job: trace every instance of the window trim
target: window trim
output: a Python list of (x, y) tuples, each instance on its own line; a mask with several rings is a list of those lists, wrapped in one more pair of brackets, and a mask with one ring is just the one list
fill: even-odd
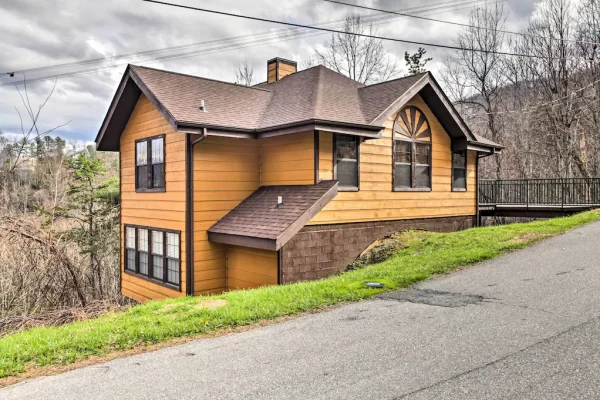
[[(166, 134), (152, 136), (139, 139), (134, 142), (134, 180), (135, 190), (137, 193), (152, 192), (166, 192)], [(153, 181), (152, 176), (152, 140), (163, 138), (163, 154), (164, 176), (164, 186), (159, 188), (139, 188), (138, 185), (137, 162), (137, 157), (138, 153), (137, 146), (138, 142), (147, 142), (147, 164), (148, 170), (147, 175), (147, 179), (150, 184)]]
[[(123, 224), (124, 233), (123, 248), (123, 252), (125, 256), (125, 262), (123, 266), (122, 271), (127, 274), (143, 280), (181, 292), (182, 278), (182, 264), (181, 231), (133, 224)], [(175, 284), (167, 281), (168, 277), (167, 258), (167, 243), (166, 239), (167, 233), (177, 234), (179, 238), (179, 283)], [(153, 249), (152, 231), (163, 232), (163, 281), (153, 277), (153, 259), (152, 255)], [(138, 240), (138, 229), (143, 229), (148, 230), (148, 275), (139, 273)], [(126, 252), (128, 248), (126, 245), (127, 238), (126, 233), (127, 228), (133, 228), (134, 232), (136, 249), (135, 249), (135, 269), (131, 270), (127, 268), (127, 264), (128, 260)]]
[[(432, 164), (433, 146), (432, 142), (396, 139), (393, 133), (392, 144), (392, 192), (431, 192), (433, 185), (433, 166)], [(411, 181), (412, 187), (396, 187), (396, 176), (395, 169), (396, 163), (395, 159), (396, 145), (396, 141), (403, 141), (411, 144)], [(427, 188), (423, 187), (416, 187), (416, 144), (424, 144), (429, 145), (430, 149), (428, 162), (430, 183), (430, 187)], [(417, 164), (424, 167), (426, 164)]]
[[(467, 174), (468, 168), (468, 150), (464, 150), (459, 152), (453, 151), (451, 151), (451, 191), (454, 192), (467, 192), (468, 190), (468, 178)], [(465, 159), (464, 169), (465, 171), (465, 187), (463, 188), (455, 188), (454, 183), (454, 162), (453, 158), (455, 153), (457, 154), (460, 153), (464, 153)]]
[[(392, 192), (431, 192), (433, 188), (433, 132), (431, 132), (429, 141), (425, 141), (411, 138), (405, 136), (397, 138), (395, 131), (396, 125), (401, 112), (411, 105), (407, 105), (401, 108), (396, 115), (392, 129), (392, 155), (391, 159), (392, 179)], [(395, 171), (396, 161), (396, 141), (403, 141), (411, 144), (411, 183), (412, 187), (396, 187), (396, 175)], [(430, 148), (429, 155), (429, 169), (430, 187), (426, 188), (419, 187), (415, 187), (416, 183), (416, 144), (428, 144)], [(420, 108), (413, 106), (422, 114), (429, 126), (430, 131), (431, 126), (424, 112)]]
[[(341, 134), (333, 132), (333, 158), (332, 156), (333, 164), (333, 179), (338, 181), (338, 192), (356, 192), (360, 191), (360, 148), (361, 138), (358, 136)], [(357, 186), (341, 186), (337, 177), (337, 136), (347, 136), (352, 138), (355, 140), (357, 148)]]

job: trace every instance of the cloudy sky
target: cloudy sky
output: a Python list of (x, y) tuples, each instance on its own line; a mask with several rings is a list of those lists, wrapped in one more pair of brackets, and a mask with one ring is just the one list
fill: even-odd
[[(283, 26), (181, 9), (134, 0), (1, 0), (0, 8), (0, 130), (16, 135), (21, 131), (18, 108), (27, 123), (26, 113), (18, 89), (23, 93), (23, 86), (15, 86), (14, 82), (27, 78), (29, 99), (36, 109), (56, 84), (55, 90), (40, 118), (40, 126), (47, 129), (70, 122), (56, 133), (65, 139), (82, 143), (93, 141), (127, 63), (138, 64), (234, 82), (236, 67), (245, 60), (254, 67), (255, 81), (266, 80), (266, 60), (277, 56), (301, 62), (310, 58), (312, 52), (328, 38), (329, 34), (289, 28)], [(186, 5), (303, 24), (325, 24), (329, 27), (339, 28), (345, 15), (353, 10), (371, 19), (382, 36), (440, 44), (452, 44), (460, 27), (356, 9), (319, 0), (166, 0)], [(486, 0), (346, 0), (353, 3), (383, 9), (403, 11), (446, 20), (467, 23), (469, 12)], [(523, 29), (536, 6), (535, 0), (505, 0), (503, 4), (508, 11), (507, 30)], [(385, 42), (386, 50), (399, 59), (402, 66), (404, 51), (415, 52), (418, 46)], [(434, 58), (429, 68), (435, 73), (447, 51), (428, 46), (428, 55)], [(108, 61), (61, 65), (109, 57)], [(154, 50), (160, 51), (139, 55), (130, 55)], [(13, 79), (6, 73), (17, 71)]]

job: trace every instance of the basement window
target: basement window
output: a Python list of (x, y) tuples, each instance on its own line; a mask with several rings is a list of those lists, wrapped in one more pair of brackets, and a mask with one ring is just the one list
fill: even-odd
[(125, 263), (124, 268), (126, 273), (161, 284), (179, 289), (181, 277), (180, 232), (141, 226), (125, 225)]
[(338, 134), (334, 134), (334, 179), (339, 181), (339, 191), (359, 191), (359, 137)]
[(135, 142), (135, 155), (136, 165), (135, 176), (136, 192), (148, 192), (165, 191), (165, 156), (164, 135), (142, 139)]

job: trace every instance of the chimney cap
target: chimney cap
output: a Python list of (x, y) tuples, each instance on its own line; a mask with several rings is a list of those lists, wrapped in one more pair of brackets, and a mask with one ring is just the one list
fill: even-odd
[(286, 59), (280, 57), (276, 57), (267, 61), (268, 64), (270, 64), (277, 61), (292, 65), (297, 66), (297, 62), (292, 60)]

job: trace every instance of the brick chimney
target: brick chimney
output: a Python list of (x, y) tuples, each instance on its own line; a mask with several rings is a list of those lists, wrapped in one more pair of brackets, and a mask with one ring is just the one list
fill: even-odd
[(272, 83), (277, 81), (288, 75), (292, 74), (297, 72), (297, 64), (296, 62), (277, 57), (272, 59), (267, 62), (268, 72), (267, 83)]

